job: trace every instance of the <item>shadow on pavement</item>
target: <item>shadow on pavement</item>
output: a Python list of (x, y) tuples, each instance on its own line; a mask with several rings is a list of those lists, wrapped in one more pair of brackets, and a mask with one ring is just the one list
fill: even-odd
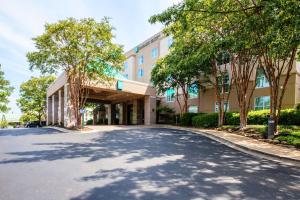
[(52, 134), (63, 133), (61, 131), (49, 128), (15, 128), (13, 129), (0, 129), (0, 137), (3, 136), (18, 136), (35, 135), (39, 135)]
[(97, 171), (93, 174), (82, 177), (76, 181), (84, 183), (96, 181), (102, 181), (99, 185), (72, 199), (74, 200), (87, 199), (120, 199), (124, 200), (147, 199), (212, 199), (216, 198), (231, 199), (300, 199), (300, 169), (253, 157), (249, 155), (232, 149), (224, 145), (199, 135), (184, 131), (158, 128), (148, 129), (137, 129), (113, 131), (102, 134), (86, 143), (63, 142), (51, 143), (38, 143), (34, 145), (45, 146), (45, 150), (15, 152), (9, 153), (17, 158), (0, 161), (1, 165), (12, 163), (26, 163), (87, 157), (86, 163), (97, 167)]

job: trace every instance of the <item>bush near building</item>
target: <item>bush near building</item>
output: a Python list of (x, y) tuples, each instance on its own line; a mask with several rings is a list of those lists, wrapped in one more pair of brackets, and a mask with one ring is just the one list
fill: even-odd
[[(274, 139), (283, 144), (292, 145), (300, 149), (300, 109), (286, 109), (281, 111), (279, 122), (279, 133)], [(269, 114), (269, 110), (261, 110), (257, 111), (250, 111), (248, 115), (248, 120), (249, 128), (255, 131), (262, 136), (266, 132)], [(201, 113), (192, 117), (192, 126), (200, 128), (216, 128), (218, 124), (218, 113)], [(225, 126), (221, 128), (221, 130), (232, 131), (239, 129), (239, 113), (232, 112), (228, 112), (225, 116)], [(192, 116), (191, 114), (187, 116)]]
[[(201, 127), (208, 128), (217, 127), (218, 113), (209, 113), (205, 114), (201, 113), (200, 115), (196, 115), (192, 120), (192, 125), (196, 127)], [(280, 125), (300, 125), (300, 111), (299, 111), (295, 109), (286, 109), (281, 111), (279, 122)], [(264, 125), (268, 124), (269, 110), (260, 110), (258, 111), (250, 111), (248, 114), (248, 124), (251, 125)], [(239, 125), (240, 123), (240, 114), (235, 112), (227, 112), (225, 116), (225, 125)]]

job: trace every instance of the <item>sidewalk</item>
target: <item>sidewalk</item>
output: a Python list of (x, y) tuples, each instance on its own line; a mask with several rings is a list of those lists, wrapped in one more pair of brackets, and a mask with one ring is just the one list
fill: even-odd
[(300, 166), (300, 150), (295, 149), (272, 144), (261, 141), (251, 138), (222, 131), (203, 129), (191, 128), (175, 126), (167, 125), (158, 127), (190, 131), (210, 138), (211, 139), (218, 141), (226, 145), (244, 152), (257, 156), (285, 163), (286, 164), (291, 164), (295, 165)]

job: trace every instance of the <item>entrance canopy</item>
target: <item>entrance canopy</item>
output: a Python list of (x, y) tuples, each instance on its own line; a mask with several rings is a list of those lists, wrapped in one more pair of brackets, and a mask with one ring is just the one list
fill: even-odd
[[(93, 103), (106, 104), (109, 106), (108, 122), (113, 122), (115, 116), (114, 111), (114, 107), (117, 103), (121, 105), (122, 119), (120, 120), (121, 124), (148, 124), (146, 125), (154, 124), (156, 120), (156, 92), (155, 88), (148, 84), (129, 80), (119, 77), (110, 82), (105, 84), (97, 83), (97, 81), (84, 87), (88, 89), (87, 102)], [(51, 84), (47, 90), (47, 124), (56, 124), (63, 125), (66, 127), (74, 126), (75, 120), (70, 111), (69, 84), (68, 85), (66, 74), (64, 73), (57, 78), (53, 84)]]

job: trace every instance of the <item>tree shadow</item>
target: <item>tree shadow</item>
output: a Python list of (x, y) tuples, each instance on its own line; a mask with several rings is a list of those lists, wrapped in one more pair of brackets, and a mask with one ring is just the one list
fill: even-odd
[(64, 133), (60, 131), (55, 129), (49, 128), (15, 128), (13, 129), (0, 129), (0, 137), (3, 136), (19, 136), (36, 135), (44, 135), (53, 134)]
[(288, 166), (252, 156), (235, 150), (203, 136), (186, 131), (158, 128), (137, 129), (110, 131), (93, 138), (88, 142), (81, 142), (36, 143), (33, 145), (45, 146), (48, 150), (43, 150), (9, 153), (17, 158), (1, 160), (0, 164), (17, 163), (27, 163), (43, 161), (52, 161), (64, 159), (86, 158), (86, 165), (96, 167), (96, 171), (90, 174), (82, 175), (76, 180), (80, 182), (95, 183), (97, 186), (86, 191), (73, 199), (166, 199), (212, 199), (216, 198), (231, 199), (300, 199), (300, 175), (299, 168)]

